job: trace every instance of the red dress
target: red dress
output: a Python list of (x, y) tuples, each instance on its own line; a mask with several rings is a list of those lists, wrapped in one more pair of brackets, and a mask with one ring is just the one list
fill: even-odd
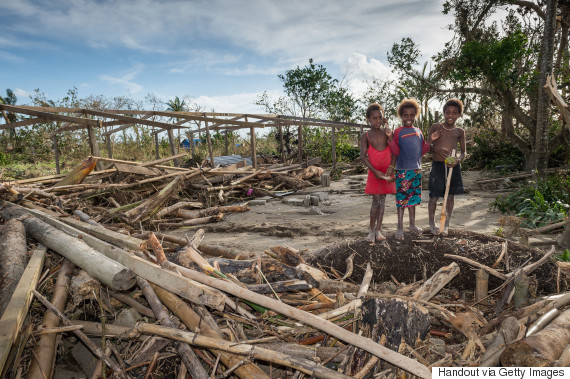
[[(372, 166), (377, 170), (385, 173), (391, 163), (392, 152), (389, 146), (380, 151), (375, 149), (368, 139), (368, 148), (367, 153), (368, 159)], [(391, 194), (396, 193), (396, 186), (395, 182), (388, 182), (383, 179), (378, 179), (371, 170), (368, 170), (368, 176), (365, 191), (366, 194)], [(368, 138), (368, 132), (367, 134), (367, 140)]]

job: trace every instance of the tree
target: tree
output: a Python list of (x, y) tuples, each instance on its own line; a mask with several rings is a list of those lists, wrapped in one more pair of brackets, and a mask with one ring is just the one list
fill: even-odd
[[(17, 101), (17, 97), (16, 96), (12, 90), (8, 88), (7, 90), (6, 88), (6, 96), (4, 97), (0, 96), (0, 102), (1, 104), (12, 105), (16, 105)], [(5, 113), (7, 119), (4, 121), (9, 122), (15, 122), (18, 120), (18, 116), (16, 114), (8, 112), (9, 113)], [(10, 138), (14, 138), (16, 134), (14, 129), (9, 129), (10, 131), (9, 136), (10, 134)]]
[[(424, 80), (407, 64), (406, 55), (412, 59), (413, 52), (408, 41), (395, 45), (404, 56), (394, 63), (401, 71), (432, 86), (434, 90), (441, 94), (469, 97), (479, 105), (485, 104), (487, 110), (500, 112), (506, 137), (526, 156), (526, 168), (544, 171), (550, 154), (554, 149), (567, 143), (568, 133), (557, 120), (550, 118), (551, 109), (547, 99), (542, 96), (542, 78), (554, 68), (554, 74), (563, 78), (562, 82), (567, 90), (570, 83), (568, 76), (568, 45), (567, 41), (569, 10), (566, 5), (560, 7), (558, 14), (560, 21), (558, 30), (554, 29), (557, 9), (555, 0), (541, 1), (537, 3), (513, 0), (509, 1), (491, 0), (475, 2), (464, 0), (449, 0), (444, 5), (444, 14), (454, 13), (454, 24), (449, 27), (456, 34), (434, 58), (436, 65), (433, 81)], [(500, 10), (508, 13), (500, 25), (491, 20), (491, 16)], [(554, 59), (554, 44), (559, 48)]]

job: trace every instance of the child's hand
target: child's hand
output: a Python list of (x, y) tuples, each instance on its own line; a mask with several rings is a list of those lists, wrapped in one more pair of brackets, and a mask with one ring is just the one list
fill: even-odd
[(392, 140), (393, 136), (393, 132), (389, 126), (387, 124), (385, 128), (385, 133), (388, 139), (388, 140)]
[(394, 174), (394, 170), (393, 166), (389, 166), (387, 170), (386, 171), (386, 175), (390, 176), (391, 178)]
[(433, 132), (432, 132), (430, 137), (431, 139), (430, 143), (431, 142), (439, 138), (440, 136), (440, 129), (438, 128)]

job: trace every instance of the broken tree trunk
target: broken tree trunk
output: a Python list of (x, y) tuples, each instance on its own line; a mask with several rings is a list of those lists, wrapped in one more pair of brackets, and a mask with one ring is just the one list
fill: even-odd
[(5, 223), (2, 234), (0, 236), (0, 252), (2, 252), (2, 258), (0, 261), (0, 318), (11, 299), (13, 293), (26, 267), (27, 254), (26, 233), (25, 227), (23, 223), (17, 220), (10, 220)]
[(95, 250), (79, 239), (70, 236), (62, 232), (33, 216), (28, 212), (6, 203), (1, 213), (3, 218), (7, 220), (20, 217), (29, 235), (49, 248), (55, 251), (86, 271), (92, 276), (109, 286), (119, 291), (130, 289), (134, 285), (136, 280), (134, 273), (117, 262), (107, 257)]
[[(33, 359), (26, 378), (31, 379), (42, 377), (43, 372), (47, 378), (51, 378), (51, 373), (56, 351), (56, 332), (42, 335), (35, 350), (35, 355), (37, 359)], [(67, 259), (60, 269), (56, 282), (51, 303), (61, 312), (64, 310), (68, 294), (68, 289), (70, 281), (70, 275), (73, 270), (73, 264)], [(42, 325), (45, 329), (58, 327), (59, 323), (59, 317), (51, 311), (47, 311), (44, 315)]]
[(246, 212), (250, 210), (250, 207), (246, 204), (238, 204), (240, 205), (220, 206), (208, 208), (201, 210), (191, 211), (180, 209), (173, 216), (188, 219), (193, 219), (216, 215), (220, 213), (241, 212)]
[(459, 267), (454, 261), (449, 265), (441, 268), (430, 278), (414, 293), (413, 298), (421, 300), (428, 301), (434, 296), (461, 271)]
[(179, 191), (182, 180), (182, 176), (178, 176), (162, 189), (143, 202), (135, 208), (124, 213), (125, 216), (129, 222), (133, 223), (147, 219), (157, 213), (168, 200)]
[(59, 187), (69, 185), (78, 184), (82, 182), (85, 178), (95, 167), (97, 163), (97, 159), (91, 156), (82, 162), (77, 166), (62, 179), (60, 181), (53, 185), (53, 187)]
[(564, 350), (570, 343), (570, 310), (569, 308), (542, 330), (532, 335), (514, 343), (508, 346), (501, 356), (501, 362), (503, 366), (534, 367), (543, 367), (550, 366), (560, 357)]

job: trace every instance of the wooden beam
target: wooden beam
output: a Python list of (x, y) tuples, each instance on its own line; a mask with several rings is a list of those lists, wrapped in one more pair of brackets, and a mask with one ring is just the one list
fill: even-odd
[(331, 149), (333, 169), (336, 168), (336, 145), (336, 132), (335, 128), (332, 128), (331, 133), (332, 131), (332, 142), (331, 140), (332, 149)]
[[(254, 127), (250, 127), (250, 138), (251, 144), (250, 142), (251, 153), (252, 167), (257, 170), (256, 151), (256, 140), (255, 129)], [(247, 122), (247, 117), (245, 119)]]
[(283, 135), (283, 126), (281, 125), (278, 126), (278, 130), (280, 137), (280, 158), (281, 162), (284, 162), (285, 160), (284, 140)]
[[(101, 135), (105, 136), (109, 136), (115, 133), (128, 128), (137, 123), (128, 123), (119, 127), (106, 132)], [(150, 114), (139, 118), (145, 120), (153, 116), (154, 115)], [(123, 121), (115, 121), (115, 123), (121, 124), (125, 124), (124, 123)], [(103, 123), (103, 125), (107, 125), (111, 124), (108, 121), (107, 123)]]
[[(91, 155), (96, 156), (101, 156), (99, 148), (96, 134), (95, 130), (92, 126), (88, 126), (87, 129), (88, 131), (89, 143), (91, 151)], [(101, 162), (97, 161), (96, 165), (96, 169), (99, 171), (102, 170), (102, 166)], [(101, 127), (102, 120), (97, 120), (99, 126)]]
[(35, 124), (49, 122), (45, 119), (40, 117), (36, 118), (28, 119), (16, 122), (9, 122), (0, 126), (0, 130), (13, 129), (20, 127), (27, 126)]
[(302, 157), (303, 141), (302, 130), (303, 126), (299, 124), (298, 129), (298, 163), (301, 164), (302, 164)]
[(54, 121), (61, 121), (74, 123), (82, 125), (90, 125), (95, 127), (99, 126), (97, 120), (77, 117), (60, 115), (41, 111), (31, 110), (24, 107), (18, 107), (4, 104), (0, 104), (0, 109), (11, 112), (25, 114), (42, 118), (47, 120)]
[[(170, 147), (171, 155), (175, 156), (177, 151), (175, 146), (176, 142), (173, 131), (172, 129), (168, 129), (167, 132)], [(176, 167), (180, 167), (180, 164), (178, 159), (176, 157), (174, 160), (174, 164)]]
[(60, 174), (60, 169), (59, 154), (58, 139), (57, 135), (52, 136), (55, 159), (56, 169), (56, 174)]
[(7, 307), (0, 320), (0, 372), (2, 372), (11, 348), (18, 334), (21, 329), (32, 299), (31, 291), (35, 288), (40, 277), (47, 249), (40, 245), (34, 252), (17, 286)]

